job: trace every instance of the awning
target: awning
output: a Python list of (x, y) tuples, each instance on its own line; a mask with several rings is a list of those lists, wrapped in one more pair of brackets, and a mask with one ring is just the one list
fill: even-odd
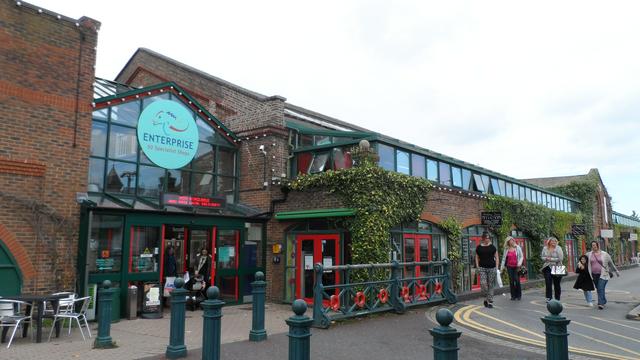
[(334, 209), (322, 209), (306, 210), (298, 211), (280, 212), (275, 214), (275, 218), (278, 220), (289, 220), (304, 219), (314, 218), (337, 217), (354, 216), (356, 213), (355, 209), (345, 208), (336, 208)]

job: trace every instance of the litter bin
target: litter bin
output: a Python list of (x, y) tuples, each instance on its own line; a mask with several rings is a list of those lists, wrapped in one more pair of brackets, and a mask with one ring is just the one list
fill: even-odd
[(126, 303), (126, 319), (132, 320), (137, 318), (138, 298), (138, 288), (135, 284), (128, 287)]

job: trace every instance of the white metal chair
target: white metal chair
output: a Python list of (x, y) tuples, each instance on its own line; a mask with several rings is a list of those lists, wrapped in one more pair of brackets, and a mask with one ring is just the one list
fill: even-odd
[(4, 299), (0, 299), (0, 328), (9, 328), (13, 327), (13, 329), (7, 348), (9, 348), (17, 330), (25, 324), (31, 324), (34, 306), (31, 304), (23, 301)]
[[(81, 320), (83, 321), (88, 333), (88, 334), (91, 339), (91, 334), (89, 326), (86, 317), (86, 313), (90, 300), (90, 296), (88, 296), (72, 300), (71, 311), (64, 311), (59, 305), (58, 312), (54, 316), (54, 320), (52, 326), (49, 336), (49, 341), (54, 330), (56, 322), (60, 319), (64, 320), (69, 319), (71, 323), (75, 319), (77, 323), (82, 336), (84, 341), (86, 339), (84, 333), (82, 329), (82, 325)], [(75, 309), (79, 309), (77, 313)], [(69, 332), (70, 335), (70, 329)]]
[[(61, 296), (65, 295), (66, 297), (59, 298), (57, 310), (53, 305), (54, 302), (48, 301), (44, 313), (45, 317), (52, 317), (57, 314), (69, 313), (73, 312), (74, 301), (77, 296), (74, 292), (59, 292), (51, 294), (54, 296)], [(72, 319), (69, 319), (69, 328), (68, 333), (71, 334)], [(63, 319), (61, 326), (64, 328), (64, 321), (67, 319)]]

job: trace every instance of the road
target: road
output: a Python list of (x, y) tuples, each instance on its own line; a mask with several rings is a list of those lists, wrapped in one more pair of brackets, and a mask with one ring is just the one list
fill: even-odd
[[(640, 303), (640, 268), (635, 268), (621, 272), (621, 277), (610, 280), (607, 286), (607, 295), (608, 303), (605, 310), (598, 310), (597, 307), (591, 308), (586, 305), (582, 292), (572, 288), (574, 281), (562, 282), (562, 301), (564, 308), (562, 315), (572, 320), (568, 327), (570, 353), (574, 356), (581, 356), (588, 358), (635, 360), (640, 359), (640, 321), (626, 320), (625, 315), (634, 307)], [(544, 289), (533, 289), (525, 292), (521, 301), (509, 301), (509, 295), (495, 297), (495, 305), (493, 309), (483, 308), (481, 298), (457, 304), (455, 308), (455, 325), (465, 332), (477, 335), (481, 338), (503, 345), (507, 343), (519, 348), (534, 347), (543, 348), (545, 344), (544, 325), (540, 318), (548, 314), (544, 297)]]

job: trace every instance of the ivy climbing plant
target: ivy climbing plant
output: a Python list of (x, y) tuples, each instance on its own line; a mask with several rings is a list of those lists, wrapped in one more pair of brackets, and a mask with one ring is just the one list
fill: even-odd
[(302, 175), (288, 184), (289, 190), (302, 191), (321, 189), (338, 196), (344, 206), (355, 209), (356, 215), (345, 223), (351, 234), (351, 255), (353, 264), (386, 263), (391, 249), (389, 238), (391, 228), (404, 223), (418, 220), (426, 201), (428, 193), (433, 187), (427, 180), (385, 170), (377, 166), (374, 155), (366, 149), (354, 148), (351, 153), (355, 164), (353, 168), (308, 175)]
[(447, 237), (447, 255), (452, 264), (452, 284), (454, 284), (454, 291), (460, 291), (462, 287), (461, 276), (464, 265), (462, 261), (461, 241), (462, 237), (462, 224), (454, 217), (448, 217), (439, 224), (439, 226), (445, 233)]
[(565, 185), (552, 188), (550, 190), (576, 199), (580, 201), (578, 207), (579, 221), (585, 225), (586, 235), (586, 242), (593, 240), (594, 226), (593, 220), (594, 216), (594, 204), (597, 200), (598, 180), (596, 176), (589, 175), (586, 180), (580, 181), (575, 181)]
[(532, 255), (528, 260), (535, 270), (540, 269), (543, 263), (540, 254), (542, 250), (543, 243), (543, 239), (550, 235), (555, 236), (559, 241), (559, 245), (564, 248), (564, 235), (570, 232), (572, 224), (576, 222), (577, 215), (572, 213), (565, 213), (547, 208), (541, 205), (526, 202), (497, 196), (489, 196), (485, 206), (487, 210), (494, 211), (500, 211), (502, 214), (502, 224), (499, 228), (494, 229), (499, 239), (503, 239), (510, 234), (512, 226), (516, 226), (518, 230), (524, 231), (531, 240), (531, 247)]

